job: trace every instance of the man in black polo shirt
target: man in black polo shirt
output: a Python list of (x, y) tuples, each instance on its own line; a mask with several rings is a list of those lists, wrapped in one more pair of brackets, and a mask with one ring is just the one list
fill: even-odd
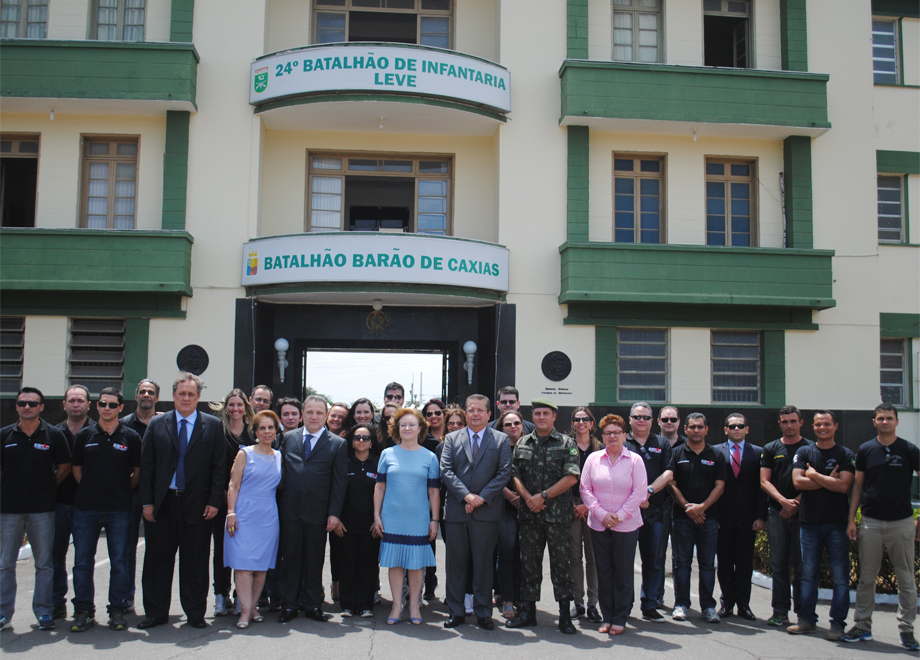
[[(68, 587), (68, 575), (66, 560), (72, 536), (73, 518), (73, 503), (78, 484), (71, 473), (57, 488), (57, 502), (55, 510), (55, 530), (52, 555), (54, 569), (53, 588), (53, 619), (65, 618), (67, 613), (66, 598)], [(72, 455), (75, 436), (83, 429), (94, 424), (93, 420), (88, 417), (90, 406), (90, 394), (87, 387), (76, 384), (67, 388), (64, 397), (64, 410), (67, 418), (56, 426), (63, 432)]]
[(52, 616), (53, 567), (52, 555), (57, 487), (71, 471), (70, 451), (63, 433), (40, 418), (44, 405), (41, 391), (33, 387), (22, 387), (17, 396), (16, 405), (19, 421), (0, 430), (0, 630), (10, 627), (16, 600), (16, 564), (24, 532), (28, 534), (34, 558), (35, 578), (32, 606), (41, 630), (52, 630), (55, 625)]
[[(872, 640), (872, 617), (875, 601), (875, 586), (883, 554), (886, 550), (897, 577), (899, 609), (897, 618), (901, 642), (906, 649), (914, 651), (920, 649), (913, 630), (917, 609), (917, 594), (914, 576), (914, 543), (920, 536), (920, 526), (914, 521), (910, 495), (913, 473), (920, 473), (920, 448), (897, 436), (898, 412), (891, 404), (883, 403), (876, 407), (873, 423), (879, 433), (877, 437), (862, 444), (856, 453), (855, 476), (848, 518), (847, 533), (850, 540), (858, 540), (860, 574), (856, 593), (855, 624), (840, 640), (848, 642)], [(861, 505), (862, 513), (858, 531), (855, 521), (856, 512)]]
[(119, 389), (108, 387), (102, 389), (97, 404), (99, 420), (95, 427), (85, 429), (76, 436), (73, 457), (73, 472), (79, 484), (74, 505), (74, 530), (75, 564), (73, 573), (75, 614), (71, 632), (84, 632), (95, 625), (94, 580), (95, 556), (101, 529), (105, 528), (110, 567), (109, 598), (109, 625), (115, 630), (126, 630), (125, 612), (129, 583), (127, 558), (133, 487), (137, 485), (140, 472), (141, 437), (119, 421), (118, 415), (123, 409), (123, 395)]
[[(777, 627), (789, 624), (790, 604), (797, 615), (800, 611), (802, 565), (799, 535), (799, 510), (801, 495), (792, 482), (793, 459), (798, 449), (813, 443), (800, 435), (803, 422), (802, 414), (795, 406), (787, 405), (779, 410), (779, 420), (782, 436), (764, 446), (761, 461), (761, 487), (768, 495), (767, 534), (769, 543), (772, 578), (772, 604), (773, 614), (766, 624)], [(790, 600), (790, 567), (793, 573), (792, 586), (792, 596)]]
[[(673, 499), (669, 489), (665, 489), (664, 494), (665, 499), (661, 505), (661, 518), (662, 522), (661, 537), (658, 551), (659, 579), (657, 594), (656, 608), (660, 610), (667, 609), (664, 602), (665, 586), (665, 565), (669, 540), (672, 535), (672, 525)], [(686, 437), (679, 433), (681, 420), (678, 408), (672, 405), (666, 405), (659, 410), (658, 423), (660, 432), (659, 437), (667, 441), (671, 448), (673, 458), (673, 449), (686, 442)], [(672, 576), (675, 571), (676, 565), (675, 559), (672, 552)], [(673, 537), (671, 542), (673, 546)]]
[(639, 528), (638, 547), (642, 565), (641, 608), (643, 619), (654, 622), (663, 622), (664, 618), (657, 610), (657, 592), (662, 568), (658, 554), (662, 531), (662, 510), (664, 506), (666, 489), (673, 476), (672, 449), (668, 441), (651, 432), (652, 412), (650, 405), (645, 402), (636, 402), (630, 409), (630, 431), (627, 435), (626, 442), (627, 448), (642, 457), (646, 468), (648, 484), (648, 499), (641, 506), (643, 525)]
[(700, 605), (703, 620), (710, 623), (719, 623), (714, 600), (715, 570), (714, 564), (718, 533), (718, 513), (714, 505), (723, 492), (726, 479), (726, 464), (720, 455), (706, 441), (708, 430), (705, 416), (700, 413), (690, 413), (685, 428), (687, 443), (673, 450), (674, 478), (669, 487), (675, 502), (673, 515), (674, 553), (678, 561), (674, 576), (675, 590), (675, 606), (672, 616), (674, 620), (683, 621), (687, 619), (690, 602), (690, 575), (694, 547), (696, 547), (699, 572), (698, 588)]

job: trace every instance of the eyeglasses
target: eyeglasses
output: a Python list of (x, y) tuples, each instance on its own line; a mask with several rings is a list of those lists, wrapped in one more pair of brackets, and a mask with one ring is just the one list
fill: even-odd
[(353, 441), (356, 442), (369, 442), (371, 441), (371, 437), (366, 435), (358, 436), (357, 435), (353, 437)]
[(649, 421), (653, 418), (649, 415), (631, 415), (630, 418), (634, 420)]
[(746, 424), (730, 424), (726, 427), (731, 430), (737, 430), (746, 428)]
[(662, 418), (658, 418), (661, 423), (677, 423), (681, 420), (680, 419), (676, 417), (666, 417)]
[(512, 427), (521, 426), (523, 422), (517, 421), (506, 421), (508, 422), (504, 422), (503, 426), (506, 427)]
[(499, 405), (507, 406), (509, 405), (513, 405), (517, 403), (517, 400), (499, 400)]
[(22, 408), (26, 407), (31, 408), (36, 408), (42, 404), (38, 401), (24, 400), (16, 400), (16, 406)]
[(117, 409), (121, 404), (116, 401), (112, 401), (106, 402), (102, 401), (98, 401), (97, 404), (100, 409), (108, 408), (109, 409)]
[(890, 449), (886, 447), (885, 450), (885, 463), (888, 464), (891, 462), (892, 458), (890, 451)]
[(573, 419), (574, 424), (575, 423), (590, 423), (592, 420), (588, 417), (577, 417)]
[(394, 401), (402, 399), (402, 395), (390, 394), (386, 394), (385, 396), (385, 400), (388, 401)]
[(442, 416), (443, 412), (443, 411), (439, 409), (434, 409), (436, 410), (426, 411), (425, 413), (425, 417), (431, 417), (435, 416), (438, 417)]
[(625, 435), (626, 434), (622, 431), (618, 431), (606, 432), (606, 431), (602, 433), (603, 438), (604, 437), (613, 437)]

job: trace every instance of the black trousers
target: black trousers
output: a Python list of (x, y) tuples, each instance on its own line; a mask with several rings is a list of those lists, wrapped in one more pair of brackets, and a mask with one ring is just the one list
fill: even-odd
[(341, 578), (341, 568), (342, 564), (341, 553), (341, 539), (335, 534), (329, 531), (328, 535), (329, 545), (329, 554), (331, 577), (331, 582), (340, 582)]
[(337, 543), (343, 568), (339, 576), (339, 592), (342, 609), (349, 609), (356, 613), (366, 610), (372, 610), (379, 574), (379, 558), (380, 540), (369, 534), (346, 534)]
[[(492, 594), (494, 567), (494, 553), (498, 538), (499, 521), (481, 521), (473, 519), (466, 522), (446, 522), (451, 541), (446, 550), (446, 598), (450, 616), (465, 616), (464, 598), (466, 593), (474, 593), (474, 612), (477, 617), (490, 617), (493, 609)], [(472, 592), (465, 591), (471, 579)]]
[(171, 599), (174, 568), (177, 550), (179, 554), (179, 580), (181, 605), (189, 620), (203, 619), (206, 611), (208, 593), (211, 523), (202, 519), (201, 524), (188, 524), (185, 520), (181, 508), (181, 497), (170, 490), (157, 514), (155, 523), (145, 522), (145, 537), (146, 543), (142, 579), (144, 610), (147, 617), (168, 617)]
[(592, 529), (591, 533), (598, 580), (598, 602), (604, 622), (624, 627), (634, 604), (634, 565), (639, 533), (639, 529), (629, 532), (617, 532), (613, 530), (597, 531)]
[(300, 585), (305, 584), (302, 596), (304, 610), (309, 611), (322, 608), (323, 598), (323, 589), (322, 580), (327, 534), (325, 525), (307, 523), (300, 521), (280, 520), (279, 555), (277, 565), (278, 588), (283, 608), (288, 609), (297, 609), (300, 604), (299, 599)]
[(751, 594), (755, 532), (751, 529), (724, 526), (719, 528), (717, 544), (718, 567), (717, 574), (721, 591), (721, 601), (723, 606), (730, 608), (736, 605), (749, 606)]

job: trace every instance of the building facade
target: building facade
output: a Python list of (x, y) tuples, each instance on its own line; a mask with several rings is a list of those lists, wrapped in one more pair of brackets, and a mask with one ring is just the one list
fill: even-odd
[[(764, 420), (785, 403), (842, 411), (855, 440), (871, 432), (867, 414), (882, 397), (902, 407), (901, 435), (917, 441), (920, 361), (920, 7), (910, 0), (578, 0), (3, 0), (0, 51), (0, 155), (4, 171), (0, 255), (4, 395), (28, 383), (57, 398), (71, 382), (120, 385), (128, 392), (146, 375), (168, 384), (181, 364), (203, 371), (209, 400), (266, 381), (282, 394), (302, 394), (306, 350), (423, 350), (444, 355), (446, 396), (451, 400), (513, 382), (526, 402), (537, 396), (614, 411), (639, 398), (715, 412), (739, 407)], [(289, 343), (283, 383), (274, 342), (281, 337)], [(469, 340), (477, 344), (472, 377), (463, 369)]]

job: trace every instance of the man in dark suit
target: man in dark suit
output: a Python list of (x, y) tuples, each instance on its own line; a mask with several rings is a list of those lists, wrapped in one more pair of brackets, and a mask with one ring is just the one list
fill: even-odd
[(323, 594), (322, 578), (327, 534), (342, 525), (339, 519), (346, 490), (346, 441), (325, 429), (327, 406), (324, 398), (313, 395), (306, 398), (303, 405), (303, 428), (284, 433), (281, 449), (284, 463), (284, 484), (279, 499), (280, 537), (277, 575), (282, 607), (279, 622), (286, 623), (298, 615), (300, 585), (305, 584), (302, 604), (308, 617), (320, 622), (328, 620), (322, 610)]
[(152, 418), (144, 437), (141, 461), (140, 494), (145, 522), (146, 547), (142, 579), (145, 618), (138, 625), (142, 630), (166, 623), (168, 618), (176, 551), (180, 551), (179, 574), (181, 604), (191, 627), (204, 629), (208, 590), (211, 528), (210, 521), (217, 513), (227, 487), (222, 426), (219, 418), (196, 411), (204, 383), (196, 375), (183, 371), (172, 386), (175, 411)]
[(718, 567), (717, 573), (721, 591), (721, 608), (718, 614), (720, 618), (731, 616), (735, 605), (740, 616), (749, 621), (757, 620), (750, 608), (751, 584), (755, 535), (765, 527), (767, 512), (766, 493), (760, 488), (760, 462), (763, 448), (747, 442), (745, 438), (749, 430), (746, 418), (738, 413), (732, 413), (725, 421), (725, 431), (729, 441), (713, 447), (721, 454), (729, 468), (726, 472), (726, 479), (724, 493), (717, 503), (719, 515), (719, 528), (717, 545)]
[(512, 451), (506, 434), (486, 427), (490, 416), (490, 403), (487, 396), (475, 394), (466, 399), (467, 428), (446, 435), (440, 457), (440, 477), (446, 488), (445, 524), (451, 542), (447, 546), (446, 566), (448, 575), (447, 596), (450, 618), (444, 624), (444, 628), (453, 628), (463, 623), (465, 618), (464, 597), (469, 574), (471, 569), (474, 600), (474, 611), (481, 629), (494, 630), (492, 617), (492, 590), (494, 566), (494, 553), (503, 512), (503, 489), (509, 483)]

